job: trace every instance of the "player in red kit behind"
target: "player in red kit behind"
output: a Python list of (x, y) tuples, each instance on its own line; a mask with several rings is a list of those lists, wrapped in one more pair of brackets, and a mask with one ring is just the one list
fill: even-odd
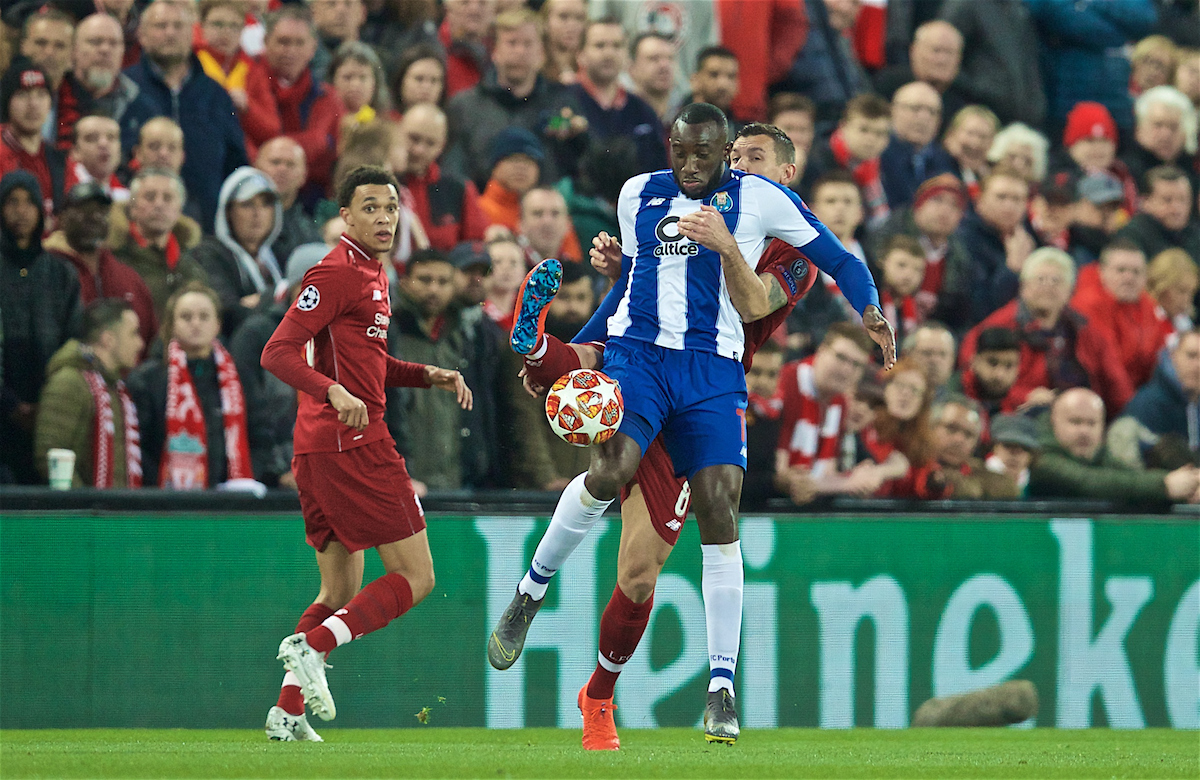
[[(387, 353), (387, 331), (391, 313), (388, 282), (383, 266), (392, 248), (400, 215), (399, 187), (391, 173), (377, 166), (361, 166), (350, 171), (338, 187), (337, 198), (346, 229), (337, 246), (305, 275), (299, 296), (262, 352), (261, 365), (301, 393), (295, 429), (293, 466), (309, 545), (314, 546), (322, 583), (316, 601), (303, 613), (295, 633), (282, 641), (278, 656), (287, 670), (278, 702), (268, 713), (265, 732), (272, 740), (321, 740), (305, 720), (305, 703), (322, 719), (332, 720), (337, 712), (326, 681), (324, 656), (334, 648), (382, 628), (425, 598), (435, 585), (423, 512), (404, 464), (384, 423), (385, 387), (434, 387), (454, 393), (464, 410), (472, 407), (472, 394), (458, 371), (396, 360)], [(387, 574), (362, 588), (364, 555), (365, 548), (376, 548)], [(311, 342), (311, 365), (306, 356)]]

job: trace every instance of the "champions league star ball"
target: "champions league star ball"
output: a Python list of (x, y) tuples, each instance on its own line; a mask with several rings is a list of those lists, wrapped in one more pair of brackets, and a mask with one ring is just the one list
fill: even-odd
[(546, 415), (552, 429), (560, 437), (569, 443), (578, 446), (588, 446), (606, 441), (616, 432), (623, 418), (623, 402), (619, 385), (601, 371), (583, 368), (572, 371), (557, 380), (548, 393), (546, 401)]

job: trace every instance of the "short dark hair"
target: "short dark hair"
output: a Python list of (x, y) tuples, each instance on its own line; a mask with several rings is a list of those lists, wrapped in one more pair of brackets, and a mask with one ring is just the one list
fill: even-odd
[(711, 45), (704, 48), (698, 53), (696, 61), (696, 71), (701, 70), (708, 59), (715, 57), (733, 60), (735, 63), (739, 61), (736, 54), (728, 48), (718, 45)]
[(126, 311), (134, 311), (132, 305), (123, 298), (103, 298), (92, 301), (83, 311), (80, 332), (82, 340), (85, 344), (96, 344), (102, 333), (113, 329), (120, 323)]
[(1016, 331), (1010, 328), (998, 327), (991, 327), (981, 331), (976, 344), (976, 354), (987, 352), (1012, 351), (1019, 351), (1021, 346), (1020, 338)]
[(1187, 178), (1186, 174), (1178, 167), (1171, 165), (1160, 165), (1150, 169), (1145, 173), (1141, 182), (1141, 189), (1140, 194), (1147, 196), (1152, 195), (1156, 184), (1160, 182), (1172, 182)]
[(724, 132), (725, 137), (728, 138), (729, 125), (728, 120), (724, 112), (716, 106), (708, 103), (691, 103), (681, 108), (672, 124), (699, 125), (712, 123), (718, 125)]
[(437, 262), (445, 263), (452, 265), (446, 254), (434, 248), (418, 249), (410, 256), (406, 264), (405, 269), (406, 274), (411, 274), (415, 267), (422, 264)]
[(349, 208), (355, 192), (358, 187), (368, 185), (389, 185), (395, 188), (398, 194), (400, 190), (400, 186), (394, 175), (388, 170), (380, 166), (370, 165), (362, 165), (348, 171), (337, 186), (337, 201), (340, 208)]
[(846, 103), (841, 119), (845, 121), (856, 115), (872, 120), (887, 118), (891, 118), (891, 110), (889, 102), (875, 93), (865, 93), (854, 97)]
[(775, 120), (780, 114), (794, 111), (807, 114), (811, 118), (815, 119), (816, 113), (815, 103), (805, 95), (789, 92), (779, 92), (771, 98), (768, 105), (767, 119), (768, 123), (774, 124)]
[(777, 160), (782, 163), (792, 163), (795, 159), (795, 144), (784, 132), (774, 125), (757, 122), (753, 122), (742, 127), (737, 133), (735, 137), (740, 138), (745, 138), (762, 135), (770, 137), (774, 142), (774, 149)]
[(655, 31), (649, 31), (640, 33), (633, 38), (630, 44), (630, 59), (636, 58), (638, 50), (642, 42), (648, 39), (653, 39), (661, 41), (674, 47), (674, 42), (671, 37), (662, 33)]
[(783, 354), (783, 348), (779, 343), (779, 342), (772, 339), (768, 339), (757, 348), (756, 353), (758, 356), (774, 354)]
[(589, 20), (586, 24), (582, 35), (580, 39), (581, 47), (587, 40), (587, 36), (594, 27), (601, 26), (612, 26), (620, 28), (624, 37), (629, 36), (621, 20), (613, 15), (610, 14), (603, 17)]
[(982, 421), (984, 417), (984, 411), (981, 405), (975, 400), (961, 393), (950, 393), (933, 405), (930, 416), (932, 422), (939, 422), (949, 406), (959, 406), (975, 414)]
[(1130, 239), (1123, 237), (1117, 237), (1110, 240), (1102, 249), (1099, 257), (1101, 264), (1105, 261), (1109, 253), (1114, 251), (1135, 252), (1145, 255), (1144, 249)]
[(925, 253), (918, 239), (906, 234), (900, 233), (893, 236), (886, 241), (883, 246), (879, 257), (880, 263), (893, 251), (902, 251), (911, 255), (922, 259), (926, 259)]
[(829, 326), (820, 346), (830, 346), (839, 339), (846, 339), (859, 348), (869, 356), (873, 354), (875, 344), (865, 329), (859, 325), (849, 322), (836, 322)]
[(305, 4), (284, 4), (274, 11), (266, 13), (264, 23), (264, 39), (270, 37), (279, 23), (287, 19), (298, 21), (306, 25), (311, 35), (317, 35), (311, 11)]
[(844, 169), (838, 168), (834, 168), (819, 177), (814, 183), (811, 188), (810, 195), (811, 200), (815, 202), (821, 189), (827, 186), (837, 184), (847, 184), (855, 187), (855, 190), (860, 192), (857, 183), (850, 172)]

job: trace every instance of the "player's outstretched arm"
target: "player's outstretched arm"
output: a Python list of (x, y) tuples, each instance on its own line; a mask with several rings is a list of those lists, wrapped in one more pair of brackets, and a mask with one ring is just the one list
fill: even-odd
[(441, 389), (455, 394), (460, 407), (470, 411), (473, 407), (473, 394), (459, 371), (440, 368), (436, 366), (428, 365), (424, 367), (425, 378), (430, 387)]
[(713, 207), (704, 204), (699, 211), (682, 216), (677, 224), (680, 234), (719, 254), (723, 272), (731, 301), (745, 323), (764, 317), (788, 302), (780, 287), (772, 301), (772, 287), (777, 286), (760, 277), (746, 261), (728, 228), (722, 215)]
[(873, 341), (880, 346), (883, 356), (883, 366), (885, 370), (890, 370), (895, 364), (897, 349), (896, 345), (894, 328), (883, 315), (880, 309), (874, 305), (869, 305), (863, 315), (863, 324)]

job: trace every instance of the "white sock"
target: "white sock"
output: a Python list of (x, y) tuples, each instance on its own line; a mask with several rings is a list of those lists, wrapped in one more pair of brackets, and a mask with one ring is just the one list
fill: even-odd
[(339, 647), (352, 641), (354, 637), (350, 629), (340, 616), (346, 614), (346, 610), (342, 609), (325, 620), (321, 625), (329, 630), (333, 635)]
[(281, 687), (290, 687), (288, 686), (300, 687), (300, 682), (293, 672), (289, 670), (285, 672), (285, 673)]
[(526, 356), (531, 360), (540, 360), (546, 353), (548, 349), (548, 339), (544, 334), (535, 349)]
[(551, 577), (555, 574), (581, 542), (613, 500), (601, 501), (591, 496), (584, 485), (586, 473), (579, 475), (565, 488), (552, 517), (551, 523), (537, 547), (530, 568), (518, 586), (518, 592), (532, 596), (537, 601), (544, 597)]
[(734, 692), (733, 681), (739, 651), (744, 577), (740, 541), (727, 544), (702, 545), (702, 592), (704, 601), (710, 659), (710, 692), (724, 688)]

